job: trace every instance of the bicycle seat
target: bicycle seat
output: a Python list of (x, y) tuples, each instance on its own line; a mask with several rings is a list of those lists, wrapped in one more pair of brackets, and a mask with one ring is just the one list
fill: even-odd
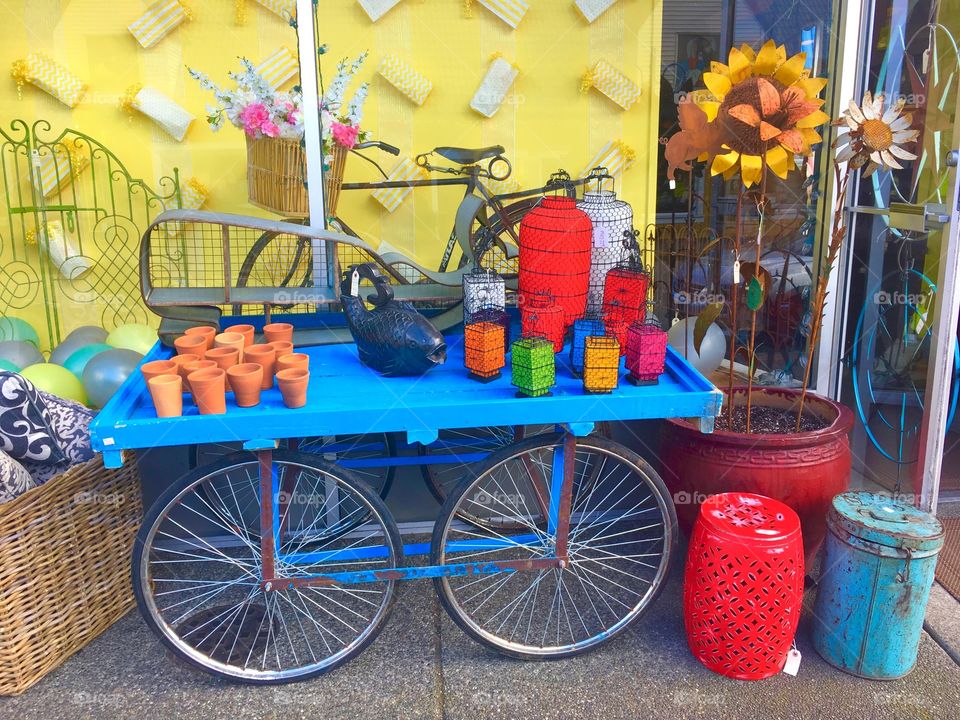
[(453, 147), (438, 147), (434, 148), (433, 152), (452, 162), (463, 165), (473, 165), (483, 160), (496, 157), (500, 155), (505, 151), (503, 146), (496, 145), (484, 148), (472, 149)]

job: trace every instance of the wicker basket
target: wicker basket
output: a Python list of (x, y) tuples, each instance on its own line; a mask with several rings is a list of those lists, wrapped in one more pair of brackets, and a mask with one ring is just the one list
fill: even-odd
[(136, 466), (132, 459), (121, 469), (107, 470), (99, 457), (73, 468), (8, 503), (0, 504), (0, 695), (19, 695), (112, 625), (134, 605), (129, 567), (133, 543), (142, 518), (140, 487)]
[[(305, 218), (309, 216), (309, 202), (305, 184), (306, 172), (306, 157), (304, 149), (299, 141), (277, 138), (252, 139), (247, 137), (247, 174), (249, 203), (289, 218)], [(348, 149), (338, 144), (334, 144), (333, 157), (330, 168), (325, 172), (325, 206), (327, 217), (335, 214), (340, 193)]]

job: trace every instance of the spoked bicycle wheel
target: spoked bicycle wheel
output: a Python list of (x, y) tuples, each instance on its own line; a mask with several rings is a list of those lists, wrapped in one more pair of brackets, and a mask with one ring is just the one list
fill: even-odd
[[(574, 461), (567, 566), (486, 574), (455, 574), (434, 580), (441, 602), (452, 618), (472, 639), (508, 655), (525, 659), (559, 658), (586, 652), (620, 633), (643, 614), (663, 588), (676, 541), (677, 529), (675, 510), (661, 479), (637, 454), (614, 442), (593, 436), (577, 439)], [(432, 537), (432, 563), (439, 565), (480, 562), (497, 564), (554, 557), (557, 530), (538, 518), (542, 510), (529, 505), (530, 496), (544, 496), (549, 504), (549, 485), (555, 463), (562, 462), (563, 435), (551, 434), (531, 438), (490, 455), (446, 502)], [(523, 528), (506, 534), (494, 528), (463, 523), (460, 516), (480, 512), (502, 514), (503, 523)]]
[[(236, 514), (242, 512), (230, 489), (234, 486), (245, 488), (260, 475), (257, 457), (245, 453), (227, 457), (216, 464), (195, 469), (158, 499), (145, 518), (134, 547), (132, 579), (138, 605), (148, 625), (171, 651), (189, 664), (219, 676), (248, 683), (269, 684), (307, 679), (336, 667), (358, 654), (381, 631), (395, 600), (395, 580), (264, 590), (259, 537), (248, 532)], [(398, 567), (403, 560), (399, 533), (380, 497), (342, 468), (310, 455), (279, 451), (273, 453), (273, 471), (282, 485), (290, 489), (279, 502), (276, 577), (286, 578), (331, 572), (374, 571)], [(211, 503), (211, 494), (221, 499)]]

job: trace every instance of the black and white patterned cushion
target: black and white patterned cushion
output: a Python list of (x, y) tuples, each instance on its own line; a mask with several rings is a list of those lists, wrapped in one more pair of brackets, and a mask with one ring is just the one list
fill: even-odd
[(94, 411), (78, 403), (43, 391), (38, 392), (48, 410), (51, 429), (61, 450), (71, 464), (85, 462), (93, 458), (95, 454), (91, 447), (89, 425), (96, 415)]
[(0, 503), (10, 501), (35, 486), (36, 484), (30, 473), (16, 460), (0, 450)]
[(15, 459), (30, 460), (54, 464), (68, 459), (66, 453), (62, 450), (53, 428), (52, 415), (39, 391), (34, 385), (17, 373), (0, 370), (0, 449)]

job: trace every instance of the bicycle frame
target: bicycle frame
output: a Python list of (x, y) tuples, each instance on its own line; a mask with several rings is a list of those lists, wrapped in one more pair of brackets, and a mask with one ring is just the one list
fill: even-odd
[[(491, 574), (567, 567), (568, 561), (568, 545), (577, 437), (566, 427), (563, 442), (554, 450), (549, 497), (545, 507), (548, 533), (555, 538), (553, 547), (545, 547), (534, 533), (479, 540), (467, 540), (451, 543), (447, 549), (457, 551), (495, 550), (521, 546), (546, 550), (546, 556), (505, 562), (483, 561), (369, 571), (306, 574), (294, 577), (279, 577), (276, 570), (279, 564), (300, 567), (314, 566), (319, 563), (387, 557), (387, 546), (283, 554), (279, 552), (285, 516), (282, 512), (282, 484), (272, 460), (273, 443), (256, 441), (245, 444), (245, 449), (255, 451), (258, 457), (261, 503), (260, 526), (261, 586), (264, 591), (271, 592), (296, 587), (327, 586), (340, 583), (353, 584), (441, 577)], [(404, 556), (427, 555), (430, 551), (429, 543), (404, 544)]]

